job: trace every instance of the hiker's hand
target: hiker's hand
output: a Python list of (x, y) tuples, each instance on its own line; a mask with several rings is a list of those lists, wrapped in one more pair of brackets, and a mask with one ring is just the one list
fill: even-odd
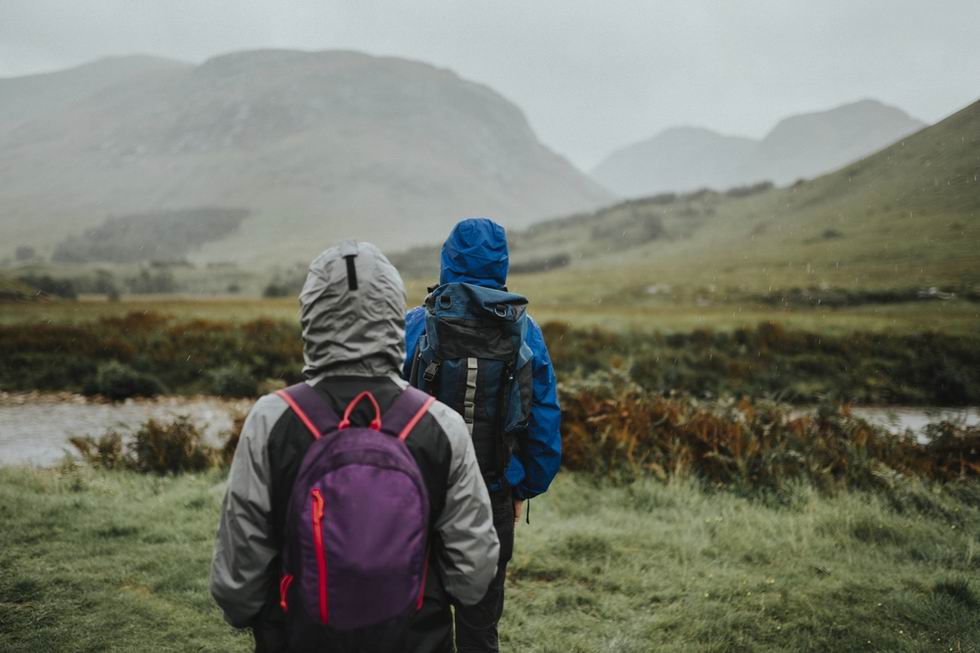
[(522, 513), (524, 501), (519, 499), (515, 499), (513, 504), (514, 506), (514, 522), (515, 526), (519, 523)]

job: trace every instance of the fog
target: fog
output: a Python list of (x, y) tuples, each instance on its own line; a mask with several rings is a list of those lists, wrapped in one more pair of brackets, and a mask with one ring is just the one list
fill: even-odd
[(521, 107), (543, 141), (587, 171), (613, 149), (677, 124), (702, 125), (725, 133), (759, 137), (781, 117), (870, 97), (901, 107), (923, 121), (934, 122), (976, 98), (980, 86), (980, 68), (976, 65), (980, 35), (980, 4), (973, 0), (924, 3), (901, 0), (796, 2), (773, 0), (739, 3), (694, 0), (682, 3), (654, 3), (638, 0), (602, 4), (564, 0), (447, 3), (431, 0), (408, 3), (298, 1), (290, 2), (89, 0), (81, 4), (49, 0), (0, 0), (0, 77), (16, 76), (73, 66), (102, 56), (142, 52), (197, 62), (219, 53), (254, 48), (351, 49), (428, 61), (495, 88)]

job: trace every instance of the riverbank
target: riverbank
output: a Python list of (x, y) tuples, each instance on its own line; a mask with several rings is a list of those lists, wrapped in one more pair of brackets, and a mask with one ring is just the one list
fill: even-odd
[(50, 466), (58, 464), (66, 454), (78, 454), (68, 443), (68, 438), (78, 436), (100, 436), (109, 429), (130, 433), (150, 418), (168, 422), (181, 415), (186, 415), (202, 432), (207, 444), (220, 447), (237, 414), (247, 412), (253, 401), (246, 399), (229, 399), (207, 396), (163, 396), (151, 398), (131, 398), (124, 401), (112, 402), (102, 398), (69, 393), (13, 393), (1, 392), (0, 397), (0, 465), (28, 464), (35, 466)]
[[(858, 492), (824, 496), (802, 485), (772, 502), (702, 489), (691, 481), (658, 482), (649, 480), (625, 487), (596, 484), (583, 476), (562, 472), (548, 495), (534, 501), (531, 524), (519, 526), (502, 629), (503, 649), (525, 653), (607, 653), (771, 651), (975, 651), (980, 649), (980, 546), (980, 491), (975, 483), (934, 488), (911, 481), (892, 496)], [(207, 575), (224, 478), (219, 472), (169, 478), (68, 467), (57, 470), (0, 469), (0, 509), (5, 527), (0, 533), (0, 650), (19, 653), (61, 651), (249, 652), (249, 638), (226, 627), (207, 592)]]
[[(49, 467), (60, 463), (65, 454), (77, 454), (67, 439), (76, 436), (99, 436), (112, 428), (128, 434), (150, 418), (166, 422), (185, 414), (202, 431), (206, 444), (220, 447), (236, 416), (247, 413), (253, 401), (249, 399), (230, 399), (203, 395), (193, 396), (162, 396), (151, 398), (135, 398), (114, 402), (102, 398), (70, 393), (46, 393), (40, 392), (14, 393), (0, 392), (0, 465), (27, 464), (40, 467)], [(910, 430), (922, 441), (927, 424), (946, 421), (966, 426), (980, 426), (980, 408), (955, 408), (891, 406), (851, 407), (852, 414), (897, 434)], [(818, 407), (802, 407), (797, 414), (801, 416), (816, 413)]]

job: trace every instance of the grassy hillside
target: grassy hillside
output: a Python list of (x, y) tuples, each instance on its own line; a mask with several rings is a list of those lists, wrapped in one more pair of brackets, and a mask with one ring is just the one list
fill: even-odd
[[(965, 485), (956, 494), (911, 484), (897, 501), (862, 493), (825, 497), (803, 486), (772, 503), (706, 490), (691, 482), (642, 482), (619, 488), (594, 483), (582, 476), (563, 472), (549, 494), (534, 502), (531, 526), (521, 523), (509, 578), (508, 602), (501, 628), (504, 648), (525, 653), (615, 653), (739, 651), (976, 651), (980, 645), (976, 533), (980, 526), (975, 497)], [(55, 651), (249, 651), (250, 638), (225, 626), (207, 591), (207, 575), (224, 480), (218, 472), (170, 478), (99, 472), (66, 465), (60, 472), (0, 468), (0, 571), (0, 648), (11, 653)]]
[[(776, 190), (762, 185), (721, 192), (703, 191), (681, 195), (666, 194), (625, 202), (600, 211), (551, 221), (511, 234), (514, 271), (552, 269), (542, 273), (514, 275), (510, 283), (541, 303), (576, 311), (583, 307), (628, 306), (632, 309), (675, 303), (696, 303), (704, 307), (799, 288), (867, 290), (886, 288), (910, 290), (941, 285), (968, 292), (980, 283), (980, 101), (882, 151), (831, 174)], [(434, 279), (438, 260), (436, 247), (394, 256), (407, 276)]]
[(571, 263), (564, 268), (516, 281), (512, 285), (560, 301), (576, 303), (602, 301), (640, 303), (655, 301), (652, 285), (667, 284), (672, 294), (702, 295), (707, 301), (738, 293), (761, 293), (793, 287), (890, 288), (937, 286), (976, 287), (980, 282), (980, 115), (980, 101), (945, 120), (840, 171), (782, 189), (745, 189), (724, 194), (705, 192), (678, 197), (662, 196), (624, 203), (596, 213), (548, 223), (514, 235), (515, 263), (564, 254)]

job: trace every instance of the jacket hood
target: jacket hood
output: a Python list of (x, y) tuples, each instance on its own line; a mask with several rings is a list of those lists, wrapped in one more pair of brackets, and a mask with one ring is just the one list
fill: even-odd
[(443, 246), (441, 256), (440, 284), (459, 282), (494, 288), (501, 288), (505, 286), (509, 264), (508, 249), (505, 229), (488, 218), (468, 218), (456, 224)]
[(367, 242), (343, 241), (336, 246), (326, 250), (312, 261), (300, 296), (302, 333), (304, 342), (304, 374), (310, 378), (320, 375), (398, 376), (404, 357), (404, 313), (407, 295), (399, 273), (378, 248)]

